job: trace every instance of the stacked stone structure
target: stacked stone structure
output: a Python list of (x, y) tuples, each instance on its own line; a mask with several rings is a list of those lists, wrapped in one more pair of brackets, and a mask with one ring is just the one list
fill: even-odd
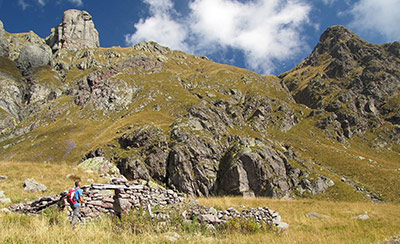
[[(237, 218), (256, 221), (257, 223), (268, 225), (274, 227), (279, 231), (283, 231), (289, 227), (286, 223), (281, 221), (280, 215), (276, 212), (265, 207), (261, 208), (243, 209), (240, 212), (233, 208), (220, 211), (200, 205), (195, 201), (191, 201), (185, 205), (186, 200), (185, 195), (172, 190), (168, 190), (158, 186), (154, 187), (147, 184), (142, 184), (138, 181), (129, 182), (123, 179), (114, 179), (108, 184), (94, 184), (82, 187), (83, 191), (83, 197), (86, 202), (81, 209), (81, 217), (84, 222), (105, 214), (115, 215), (119, 217), (123, 214), (128, 214), (129, 210), (136, 209), (136, 210), (143, 209), (147, 210), (151, 217), (164, 220), (169, 219), (168, 212), (152, 212), (152, 208), (156, 206), (161, 207), (172, 206), (184, 210), (181, 214), (187, 221), (196, 218), (200, 223), (215, 226)], [(52, 206), (58, 206), (61, 210), (68, 206), (66, 199), (67, 190), (57, 195), (46, 196), (31, 202), (10, 205), (9, 211), (27, 214), (39, 214), (45, 209)], [(72, 215), (70, 207), (66, 210), (70, 216)]]

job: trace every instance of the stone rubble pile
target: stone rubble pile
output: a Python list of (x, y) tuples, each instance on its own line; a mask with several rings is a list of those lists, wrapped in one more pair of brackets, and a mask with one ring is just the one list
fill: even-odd
[(226, 210), (222, 210), (218, 211), (212, 207), (208, 208), (204, 206), (196, 205), (191, 206), (189, 210), (183, 212), (181, 215), (187, 219), (192, 219), (196, 216), (200, 223), (205, 224), (217, 225), (228, 222), (229, 220), (236, 219), (243, 219), (255, 221), (259, 224), (263, 224), (269, 226), (275, 227), (279, 233), (289, 228), (288, 224), (282, 221), (281, 217), (277, 212), (265, 207), (246, 209), (241, 210), (240, 212), (234, 208), (229, 208)]
[(53, 205), (59, 204), (61, 200), (61, 195), (53, 195), (49, 196), (46, 196), (35, 200), (35, 201), (23, 203), (15, 204), (11, 205), (9, 209), (13, 212), (17, 212), (27, 214), (36, 214), (40, 213), (45, 209)]
[[(158, 211), (152, 214), (152, 208), (156, 206), (160, 207), (173, 206), (172, 211), (176, 211), (185, 205), (184, 210), (181, 214), (185, 219), (189, 221), (195, 218), (201, 223), (214, 226), (225, 223), (236, 218), (240, 219), (253, 220), (259, 224), (263, 224), (274, 227), (280, 232), (289, 228), (289, 225), (281, 221), (280, 215), (276, 212), (265, 207), (261, 208), (244, 209), (240, 212), (233, 208), (217, 211), (216, 209), (203, 206), (192, 200), (189, 204), (185, 204), (185, 196), (172, 190), (167, 190), (160, 187), (153, 187), (146, 184), (142, 184), (138, 181), (128, 182), (124, 179), (114, 179), (108, 184), (94, 184), (82, 187), (83, 193), (83, 197), (86, 202), (81, 208), (81, 218), (84, 222), (99, 217), (104, 214), (110, 214), (120, 216), (132, 209), (143, 209), (149, 213), (151, 217), (164, 220), (169, 219), (169, 212), (165, 213)], [(46, 196), (38, 199), (32, 202), (14, 204), (9, 207), (9, 211), (27, 214), (39, 214), (45, 209), (51, 206), (57, 206), (62, 209), (69, 205), (66, 200), (67, 190), (58, 195)], [(72, 216), (72, 210), (68, 207), (67, 212), (69, 216)]]

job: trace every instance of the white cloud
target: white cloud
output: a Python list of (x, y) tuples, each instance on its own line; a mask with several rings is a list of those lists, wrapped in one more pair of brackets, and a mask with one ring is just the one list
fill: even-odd
[(134, 25), (136, 32), (125, 36), (126, 41), (129, 45), (133, 45), (143, 40), (154, 41), (158, 42), (159, 44), (167, 46), (173, 49), (177, 49), (185, 51), (189, 51), (189, 48), (185, 41), (187, 38), (187, 30), (184, 25), (179, 23), (173, 19), (172, 15), (173, 7), (173, 3), (169, 0), (143, 0), (150, 5), (150, 11), (152, 16), (145, 19), (140, 19), (139, 22)]
[(378, 1), (374, 0), (360, 0), (351, 8), (350, 13), (352, 15), (353, 19), (349, 26), (362, 33), (370, 35), (374, 35), (378, 33), (384, 37), (386, 41), (391, 41), (400, 40), (400, 30), (399, 26), (400, 20), (400, 0), (382, 0)]
[(232, 48), (243, 52), (247, 66), (257, 71), (267, 73), (271, 72), (275, 69), (274, 60), (282, 61), (288, 59), (297, 54), (305, 44), (300, 35), (302, 27), (307, 24), (311, 6), (302, 0), (255, 0), (244, 3), (234, 0), (194, 0), (189, 3), (190, 15), (177, 17), (173, 8), (173, 3), (169, 0), (142, 0), (150, 5), (150, 16), (141, 20), (134, 25), (136, 31), (132, 34), (126, 36), (127, 43), (131, 45), (143, 40), (153, 40), (174, 49), (179, 49), (185, 51), (191, 51), (203, 55), (211, 55), (221, 49)]
[[(32, 6), (24, 1), (26, 0), (18, 0), (18, 4), (20, 5), (23, 10), (24, 10), (30, 6)], [(83, 4), (83, 0), (66, 0), (73, 4), (77, 6), (82, 6)], [(42, 7), (46, 5), (46, 0), (38, 0), (36, 1), (38, 5), (42, 6)], [(148, 0), (151, 1), (153, 0)]]
[(83, 5), (83, 1), (81, 0), (67, 0), (70, 2), (76, 5), (77, 6), (82, 6)]
[(303, 43), (300, 36), (300, 29), (308, 20), (308, 15), (311, 7), (303, 2), (297, 1), (261, 0), (253, 1), (246, 3), (241, 3), (237, 1), (225, 0), (198, 0), (191, 3), (192, 14), (191, 29), (200, 42), (200, 47), (205, 48), (215, 43), (223, 47), (227, 46), (242, 50), (245, 55), (247, 65), (251, 68), (263, 72), (270, 72), (274, 70), (274, 60), (282, 61), (298, 53)]
[(323, 3), (327, 5), (331, 5), (337, 0), (322, 0)]
[(46, 4), (44, 0), (37, 0), (38, 4), (42, 6), (46, 6), (44, 5)]
[(24, 11), (29, 5), (23, 0), (18, 0), (18, 3), (22, 8)]

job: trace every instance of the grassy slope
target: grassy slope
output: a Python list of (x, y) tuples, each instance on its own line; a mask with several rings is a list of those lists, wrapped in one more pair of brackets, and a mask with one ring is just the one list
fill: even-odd
[[(0, 180), (0, 190), (3, 191), (6, 197), (11, 199), (12, 203), (16, 203), (33, 200), (41, 196), (57, 194), (73, 186), (75, 179), (80, 178), (83, 184), (89, 184), (87, 179), (92, 179), (98, 182), (105, 182), (96, 174), (89, 171), (87, 172), (79, 167), (68, 164), (39, 163), (25, 162), (8, 162), (4, 161), (0, 163), (0, 175), (4, 175), (8, 177), (7, 179)], [(27, 192), (23, 190), (23, 185), (26, 178), (34, 178), (39, 183), (44, 184), (47, 188), (47, 192), (35, 193)], [(65, 177), (71, 173), (76, 177), (70, 178)], [(0, 207), (6, 207), (6, 205), (0, 203)]]
[[(275, 139), (282, 141), (300, 150), (301, 157), (309, 160), (322, 174), (332, 178), (336, 184), (333, 188), (329, 189), (327, 193), (320, 196), (313, 196), (317, 198), (329, 199), (343, 201), (356, 201), (365, 200), (365, 198), (341, 181), (341, 176), (360, 182), (360, 186), (364, 186), (369, 190), (379, 196), (385, 201), (400, 203), (400, 195), (397, 193), (400, 188), (399, 173), (400, 163), (400, 154), (393, 151), (382, 149), (373, 149), (361, 138), (355, 138), (350, 141), (350, 147), (346, 148), (342, 144), (324, 137), (323, 132), (318, 130), (313, 127), (314, 121), (309, 118), (305, 118), (302, 122), (287, 133), (282, 133), (278, 131), (271, 131)], [(333, 174), (324, 167), (331, 169), (336, 174)], [(309, 135), (311, 131), (313, 136)]]
[[(281, 89), (278, 78), (273, 76), (260, 76), (246, 70), (201, 59), (179, 52), (173, 52), (165, 56), (169, 59), (164, 65), (164, 71), (156, 74), (141, 74), (129, 75), (122, 72), (113, 78), (122, 79), (133, 83), (141, 88), (129, 109), (113, 114), (105, 114), (89, 105), (82, 108), (74, 105), (72, 97), (60, 97), (44, 107), (37, 117), (33, 117), (22, 124), (21, 127), (26, 126), (33, 120), (40, 120), (39, 126), (31, 132), (18, 138), (0, 143), (0, 148), (3, 160), (39, 162), (47, 161), (59, 163), (69, 163), (79, 161), (85, 153), (102, 145), (116, 144), (115, 138), (121, 135), (129, 126), (134, 128), (144, 124), (152, 123), (168, 131), (175, 119), (186, 113), (186, 108), (192, 104), (198, 104), (201, 100), (194, 94), (200, 94), (204, 100), (216, 100), (221, 99), (233, 101), (224, 91), (235, 89), (249, 96), (257, 95), (281, 99), (292, 106), (301, 122), (286, 133), (273, 128), (268, 129), (268, 137), (285, 145), (292, 145), (299, 156), (311, 162), (313, 167), (334, 180), (336, 185), (323, 194), (311, 198), (345, 201), (369, 201), (365, 197), (340, 180), (342, 175), (360, 182), (372, 192), (377, 192), (385, 201), (400, 202), (400, 196), (397, 191), (400, 187), (399, 175), (400, 155), (392, 151), (371, 149), (363, 138), (354, 138), (350, 143), (352, 147), (346, 148), (332, 140), (327, 139), (325, 135), (314, 127), (315, 120), (305, 117), (310, 111), (303, 106), (294, 104), (287, 99), (286, 92)], [(118, 51), (122, 56), (118, 58), (113, 58), (112, 62), (118, 62), (141, 53), (130, 48), (95, 49), (96, 58), (102, 63), (111, 62), (103, 58), (108, 50)], [(94, 69), (83, 71), (73, 68), (67, 75), (64, 82), (71, 85)], [(45, 69), (39, 69), (36, 74), (42, 81), (57, 85), (57, 81), (52, 80), (52, 72)], [(305, 81), (298, 87), (302, 87), (321, 70), (300, 70), (286, 77), (295, 79), (296, 74), (307, 72)], [(247, 128), (231, 128), (233, 134), (260, 136), (259, 132), (255, 132)], [(65, 57), (68, 62), (72, 62), (73, 55), (67, 53)], [(59, 112), (53, 120), (49, 113), (54, 110)], [(332, 173), (320, 165), (330, 167), (336, 174)], [(160, 111), (152, 110), (155, 105), (161, 107)], [(182, 85), (187, 85), (191, 89), (184, 89)], [(304, 112), (303, 116), (299, 116), (299, 111)], [(150, 57), (157, 54), (145, 54)], [(315, 136), (309, 135), (311, 130)], [(134, 112), (139, 108), (140, 112)], [(215, 96), (206, 95), (211, 93)]]

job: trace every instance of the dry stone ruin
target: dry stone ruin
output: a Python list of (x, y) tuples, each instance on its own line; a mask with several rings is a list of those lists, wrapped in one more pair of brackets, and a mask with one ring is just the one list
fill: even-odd
[[(86, 202), (81, 209), (81, 218), (83, 223), (106, 214), (111, 215), (115, 215), (119, 217), (123, 214), (129, 214), (129, 210), (136, 209), (146, 209), (152, 218), (161, 219), (169, 219), (168, 213), (154, 211), (151, 209), (162, 209), (163, 207), (172, 206), (176, 208), (185, 204), (185, 210), (180, 214), (187, 220), (193, 220), (195, 217), (200, 223), (215, 226), (236, 218), (256, 221), (257, 223), (270, 226), (279, 231), (284, 231), (290, 226), (281, 220), (280, 214), (266, 207), (254, 209), (244, 209), (240, 212), (233, 208), (218, 211), (212, 207), (210, 208), (200, 205), (192, 199), (188, 204), (184, 194), (165, 189), (159, 186), (151, 186), (147, 183), (143, 184), (138, 181), (129, 182), (124, 179), (118, 179), (114, 178), (109, 184), (94, 184), (82, 187), (83, 191), (83, 196)], [(68, 207), (67, 213), (70, 217), (72, 213), (66, 200), (67, 190), (57, 195), (46, 196), (30, 202), (14, 204), (9, 207), (9, 211), (26, 214), (39, 214), (48, 207), (57, 206), (61, 209)]]

